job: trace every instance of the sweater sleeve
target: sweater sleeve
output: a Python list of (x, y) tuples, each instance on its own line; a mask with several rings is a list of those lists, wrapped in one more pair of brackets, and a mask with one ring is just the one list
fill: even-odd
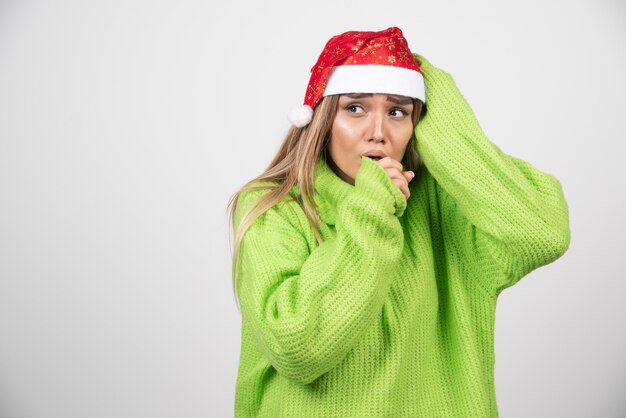
[[(259, 349), (271, 364), (279, 373), (297, 383), (307, 384), (337, 366), (375, 319), (382, 307), (390, 286), (389, 268), (399, 259), (403, 247), (404, 237), (399, 219), (407, 205), (402, 192), (393, 183), (383, 168), (368, 158), (362, 156), (362, 163), (355, 179), (354, 187), (338, 206), (334, 237), (313, 248), (302, 228), (309, 227), (303, 211), (295, 201), (281, 202), (256, 219), (244, 236), (238, 257), (236, 274), (243, 321), (247, 324)], [(259, 194), (259, 192), (246, 194), (237, 209), (236, 221)]]
[(466, 254), (486, 279), (488, 287), (499, 293), (533, 270), (555, 260), (565, 253), (570, 244), (569, 216), (561, 185), (556, 178), (535, 168), (531, 164), (505, 154), (487, 138), (450, 74), (433, 66), (423, 57), (416, 54), (416, 58), (420, 61), (426, 85), (426, 114), (416, 127), (417, 150), (425, 166), (434, 178), (441, 195), (442, 214), (449, 216), (442, 221), (450, 223), (458, 233), (455, 238), (467, 249)]

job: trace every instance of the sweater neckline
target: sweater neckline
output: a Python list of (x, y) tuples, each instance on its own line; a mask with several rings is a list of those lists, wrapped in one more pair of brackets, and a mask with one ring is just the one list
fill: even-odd
[(329, 225), (334, 225), (336, 221), (338, 207), (345, 197), (353, 191), (354, 186), (345, 181), (338, 176), (327, 163), (322, 156), (316, 161), (315, 172), (315, 200), (318, 206), (320, 218), (323, 222)]

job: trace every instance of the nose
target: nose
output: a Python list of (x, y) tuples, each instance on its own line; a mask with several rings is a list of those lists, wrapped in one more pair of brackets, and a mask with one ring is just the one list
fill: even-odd
[(371, 137), (373, 141), (380, 142), (384, 142), (386, 139), (386, 131), (385, 120), (384, 115), (380, 114), (372, 114), (372, 128)]

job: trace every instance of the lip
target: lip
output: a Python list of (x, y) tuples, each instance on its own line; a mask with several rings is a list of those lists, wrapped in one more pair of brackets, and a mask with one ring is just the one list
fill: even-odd
[(371, 150), (366, 152), (361, 156), (374, 157), (382, 158), (386, 157), (386, 155), (383, 151), (377, 150)]

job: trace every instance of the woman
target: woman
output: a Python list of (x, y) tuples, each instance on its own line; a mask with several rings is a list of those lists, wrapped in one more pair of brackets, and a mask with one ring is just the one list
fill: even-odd
[(412, 55), (399, 28), (391, 28), (378, 32), (347, 32), (330, 39), (313, 69), (303, 109), (291, 115), (293, 126), (269, 168), (235, 195), (231, 214), (236, 237), (233, 261), (234, 289), (239, 299), (242, 317), (242, 348), (236, 390), (235, 415), (239, 417), (497, 417), (494, 383), (494, 315), (498, 294), (536, 268), (558, 259), (568, 248), (570, 239), (568, 210), (559, 181), (526, 162), (503, 153), (487, 139), (451, 76), (417, 54)]

